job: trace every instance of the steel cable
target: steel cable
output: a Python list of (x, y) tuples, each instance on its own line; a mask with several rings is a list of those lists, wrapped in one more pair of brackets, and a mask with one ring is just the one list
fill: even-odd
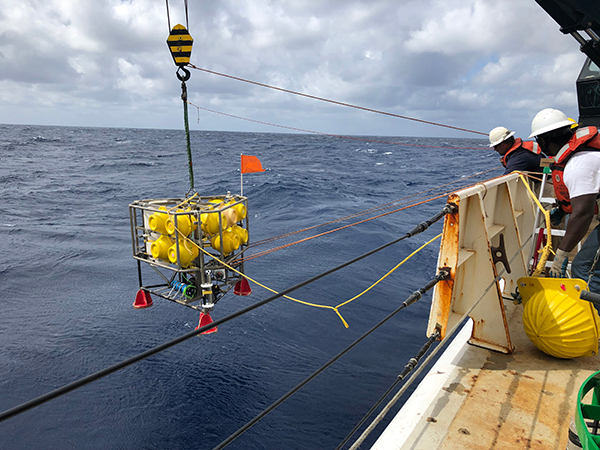
[(420, 360), (427, 352), (433, 343), (435, 341), (440, 337), (439, 332), (436, 331), (426, 342), (415, 357), (411, 358), (403, 370), (401, 374), (399, 374), (394, 382), (373, 406), (363, 417), (338, 446), (335, 450), (341, 450), (344, 446), (385, 399), (389, 394), (416, 366)]
[(239, 116), (199, 106), (193, 103), (188, 101), (190, 105), (197, 108), (198, 112), (198, 124), (200, 120), (199, 110), (201, 110), (237, 119), (270, 126), (275, 127), (319, 135), (353, 140), (376, 143), (405, 146), (409, 147), (428, 148), (455, 149), (460, 150), (469, 149), (476, 150), (489, 148), (486, 143), (484, 146), (478, 147), (441, 146), (413, 144), (409, 143), (384, 141), (372, 139), (361, 138), (354, 136), (348, 136), (322, 132), (277, 124)]
[[(427, 357), (412, 375), (409, 379), (395, 395), (369, 426), (354, 443), (349, 450), (357, 450), (367, 437), (381, 421), (393, 406), (412, 384), (422, 371), (435, 356), (445, 343), (449, 341), (457, 330), (464, 325), (464, 322), (473, 310), (481, 301), (493, 287), (495, 287), (506, 271), (504, 266), (498, 273), (498, 274), (486, 288), (481, 295), (467, 310), (451, 329), (447, 331), (445, 337)], [(531, 234), (512, 257), (508, 263), (512, 263), (521, 253), (524, 248), (528, 245), (532, 238)]]
[[(234, 262), (238, 263), (245, 262), (258, 257), (301, 243), (338, 231), (376, 219), (425, 203), (436, 200), (449, 194), (445, 192), (442, 194), (381, 214), (327, 231), (305, 238), (245, 256), (237, 258)], [(306, 231), (348, 219), (395, 207), (403, 199), (400, 199), (360, 212), (355, 213), (326, 223), (309, 227), (303, 229), (258, 241), (248, 246), (249, 249)], [(452, 182), (403, 198), (407, 199), (423, 193), (438, 189), (447, 185), (452, 184), (462, 180), (458, 180)], [(498, 169), (494, 168), (471, 176), (472, 177)]]
[(443, 280), (450, 276), (449, 271), (441, 270), (427, 285), (416, 291), (395, 310), (376, 325), (314, 372), (272, 404), (217, 446), (212, 450), (220, 450), (224, 448), (267, 415), (326, 369), (367, 337), (403, 309), (411, 305), (421, 298), (423, 294), (435, 286), (438, 282)]
[(250, 260), (273, 252), (285, 248), (320, 237), (324, 236), (328, 234), (360, 224), (379, 218), (416, 206), (444, 197), (448, 194), (444, 194), (413, 204), (391, 211), (386, 212), (373, 217), (349, 224), (327, 231), (315, 235), (296, 241), (266, 250), (244, 257), (236, 259), (235, 262), (245, 262)]
[(410, 117), (382, 111), (333, 100), (294, 91), (261, 83), (245, 79), (198, 67), (191, 63), (187, 65), (194, 69), (208, 73), (236, 80), (263, 87), (304, 97), (352, 108), (375, 113), (413, 121), (436, 126), (482, 135), (488, 136), (488, 133), (481, 132), (463, 128), (438, 123)]
[(181, 343), (206, 331), (247, 313), (311, 283), (359, 261), (420, 232), (449, 213), (454, 211), (455, 206), (447, 203), (441, 211), (430, 219), (418, 225), (409, 232), (398, 238), (335, 267), (310, 278), (254, 304), (228, 315), (209, 324), (189, 332), (181, 336), (92, 374), (82, 378), (22, 404), (0, 413), (0, 423), (15, 416), (91, 383), (151, 356)]

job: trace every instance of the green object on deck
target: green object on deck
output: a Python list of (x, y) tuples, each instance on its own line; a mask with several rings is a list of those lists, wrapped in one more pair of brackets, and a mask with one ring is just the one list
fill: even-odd
[[(598, 421), (600, 421), (600, 370), (587, 378), (580, 388), (577, 400), (577, 408), (575, 414), (575, 424), (580, 442), (584, 450), (600, 450), (600, 435), (591, 433), (586, 422), (586, 421), (596, 421), (594, 429), (598, 432)], [(582, 402), (586, 395), (590, 390), (593, 390), (591, 402), (590, 404)]]

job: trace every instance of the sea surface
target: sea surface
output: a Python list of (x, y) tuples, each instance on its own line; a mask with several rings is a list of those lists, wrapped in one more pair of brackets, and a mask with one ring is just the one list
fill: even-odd
[[(139, 199), (182, 198), (190, 189), (184, 131), (174, 130), (123, 129), (0, 125), (0, 411), (6, 410), (191, 331), (198, 323), (198, 312), (156, 297), (153, 307), (137, 311), (132, 305), (138, 285), (137, 262), (133, 259), (128, 204)], [(408, 296), (435, 276), (439, 239), (359, 298), (339, 310), (350, 326), (346, 329), (334, 311), (302, 305), (282, 298), (220, 326), (217, 333), (196, 337), (59, 398), (0, 423), (0, 449), (20, 450), (151, 449), (212, 449), (401, 305)], [(244, 175), (243, 193), (248, 197), (251, 242), (325, 223), (409, 197), (380, 212), (346, 219), (256, 248), (256, 252), (348, 225), (502, 173), (499, 169), (476, 175), (500, 165), (496, 154), (487, 147), (486, 138), (422, 138), (363, 136), (350, 139), (319, 135), (191, 131), (196, 192), (206, 196), (240, 192), (240, 153), (258, 156), (266, 172)], [(234, 449), (335, 449), (424, 344), (431, 292), (392, 319), (226, 448)], [(442, 209), (445, 197), (336, 231), (247, 261), (246, 274), (279, 292), (395, 239)], [(323, 305), (336, 305), (364, 291), (414, 250), (441, 232), (441, 221), (422, 234), (392, 246), (293, 293), (294, 298)], [(221, 318), (273, 294), (254, 284), (252, 295), (243, 298), (228, 293), (216, 306), (212, 317)], [(369, 448), (399, 406), (360, 448)], [(449, 182), (446, 188), (418, 194)]]

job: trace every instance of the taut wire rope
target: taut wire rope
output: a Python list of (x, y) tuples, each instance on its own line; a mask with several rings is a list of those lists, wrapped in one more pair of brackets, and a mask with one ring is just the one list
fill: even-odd
[(429, 349), (434, 342), (439, 339), (440, 336), (439, 331), (436, 330), (421, 348), (416, 356), (410, 359), (401, 374), (399, 374), (394, 382), (371, 408), (348, 434), (344, 440), (338, 445), (335, 450), (341, 450), (344, 446), (378, 407), (395, 387), (409, 375)]
[(433, 201), (446, 196), (448, 194), (444, 193), (434, 197), (415, 203), (372, 217), (355, 222), (302, 239), (267, 250), (235, 260), (241, 262), (245, 262), (258, 257), (295, 245), (342, 230), (351, 227), (377, 219), (388, 215)]
[[(349, 450), (357, 450), (365, 439), (376, 427), (415, 380), (430, 361), (434, 358), (445, 342), (449, 341), (454, 334), (463, 324), (473, 310), (481, 301), (493, 287), (495, 287), (506, 271), (506, 267), (503, 267), (493, 281), (489, 284), (481, 295), (446, 334), (442, 340), (411, 376), (408, 380), (373, 421), (369, 426), (354, 443)], [(512, 263), (533, 238), (530, 235), (512, 257), (508, 263)]]
[(414, 197), (419, 197), (426, 193), (438, 190), (442, 188), (477, 176), (482, 175), (501, 168), (500, 166), (484, 171), (462, 178), (407, 196), (382, 204), (372, 208), (354, 213), (348, 215), (334, 220), (309, 227), (275, 236), (254, 242), (247, 247), (251, 248), (277, 240), (327, 225), (357, 217), (381, 210), (388, 209), (398, 205), (396, 204)]
[(187, 103), (199, 110), (201, 109), (205, 111), (229, 117), (265, 125), (286, 129), (325, 136), (375, 143), (394, 145), (401, 145), (410, 147), (429, 148), (452, 149), (462, 150), (467, 149), (477, 150), (490, 148), (487, 145), (480, 147), (443, 146), (425, 145), (397, 142), (384, 141), (372, 139), (361, 138), (354, 136), (341, 135), (316, 131), (271, 123), (234, 115), (199, 106), (189, 101)]
[(471, 133), (475, 134), (488, 136), (488, 133), (481, 132), (459, 127), (433, 122), (392, 113), (373, 109), (333, 100), (298, 92), (262, 83), (257, 82), (242, 78), (202, 68), (196, 66), (190, 63), (188, 66), (194, 69), (208, 73), (263, 87), (300, 96), (312, 99), (361, 110), (389, 116), (417, 122), (432, 125)]
[[(184, 6), (186, 22), (186, 29), (190, 30), (189, 29), (189, 24), (188, 5), (188, 1), (184, 0)], [(168, 27), (168, 31), (171, 32), (170, 11), (169, 6), (169, 2), (170, 1), (166, 0), (166, 8)]]
[[(283, 297), (298, 303), (314, 307), (333, 310), (341, 320), (346, 328), (350, 327), (339, 311), (339, 308), (349, 303), (363, 295), (388, 276), (417, 253), (440, 237), (441, 235), (436, 236), (411, 253), (411, 254), (398, 264), (391, 270), (369, 287), (354, 297), (334, 307), (327, 305), (321, 305), (300, 300), (284, 295)], [(185, 243), (194, 246), (199, 250), (223, 266), (253, 283), (275, 294), (278, 292), (268, 287), (223, 261), (197, 244), (187, 237), (183, 237)], [(395, 243), (424, 231), (431, 225), (439, 220), (454, 209), (454, 205), (446, 204), (440, 213), (437, 214), (429, 220), (420, 224), (408, 233), (392, 242)], [(373, 253), (393, 244), (389, 243), (373, 251)]]
[(264, 410), (213, 449), (214, 450), (220, 450), (227, 446), (255, 424), (303, 387), (362, 341), (402, 310), (419, 300), (423, 294), (432, 288), (439, 282), (451, 275), (447, 272), (442, 270), (425, 286), (416, 291), (395, 310), (364, 334), (318, 369)]
[(200, 327), (174, 339), (92, 374), (87, 376), (26, 402), (4, 411), (0, 413), (0, 423), (6, 420), (54, 399), (102, 378), (140, 361), (155, 354), (179, 344), (206, 331), (254, 310), (307, 285), (357, 262), (422, 231), (435, 221), (453, 211), (453, 205), (446, 205), (442, 211), (428, 221), (422, 223), (401, 237), (387, 243), (324, 272), (323, 272), (254, 304), (232, 313), (221, 319), (216, 319), (211, 323)]
[[(351, 218), (357, 217), (381, 210), (388, 209), (399, 205), (394, 205), (403, 200), (436, 190), (451, 184), (498, 169), (494, 168), (489, 170), (475, 174), (469, 177), (458, 180), (418, 193), (360, 212), (355, 213), (329, 222), (273, 237), (262, 240), (250, 245), (249, 249), (267, 243), (303, 232)], [(266, 255), (279, 250), (301, 243), (356, 225), (360, 224), (416, 206), (432, 201), (436, 200), (447, 195), (448, 191), (443, 193), (409, 205), (366, 219), (359, 221), (321, 233), (302, 239), (286, 244), (236, 259), (236, 262), (248, 261), (255, 258)]]

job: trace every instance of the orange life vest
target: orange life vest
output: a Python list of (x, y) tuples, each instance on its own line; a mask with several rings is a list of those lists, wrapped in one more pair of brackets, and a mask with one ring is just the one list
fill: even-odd
[(584, 151), (593, 150), (600, 151), (600, 136), (596, 127), (591, 126), (581, 128), (577, 131), (555, 157), (555, 163), (551, 165), (552, 173), (552, 180), (557, 200), (559, 205), (563, 211), (569, 214), (572, 213), (572, 209), (569, 192), (563, 180), (564, 169), (571, 156), (580, 151)]
[(537, 143), (532, 141), (524, 141), (520, 138), (516, 138), (514, 143), (512, 147), (501, 157), (501, 162), (505, 168), (506, 166), (507, 157), (513, 152), (522, 147), (523, 148), (530, 151), (535, 154), (541, 154), (541, 149)]

